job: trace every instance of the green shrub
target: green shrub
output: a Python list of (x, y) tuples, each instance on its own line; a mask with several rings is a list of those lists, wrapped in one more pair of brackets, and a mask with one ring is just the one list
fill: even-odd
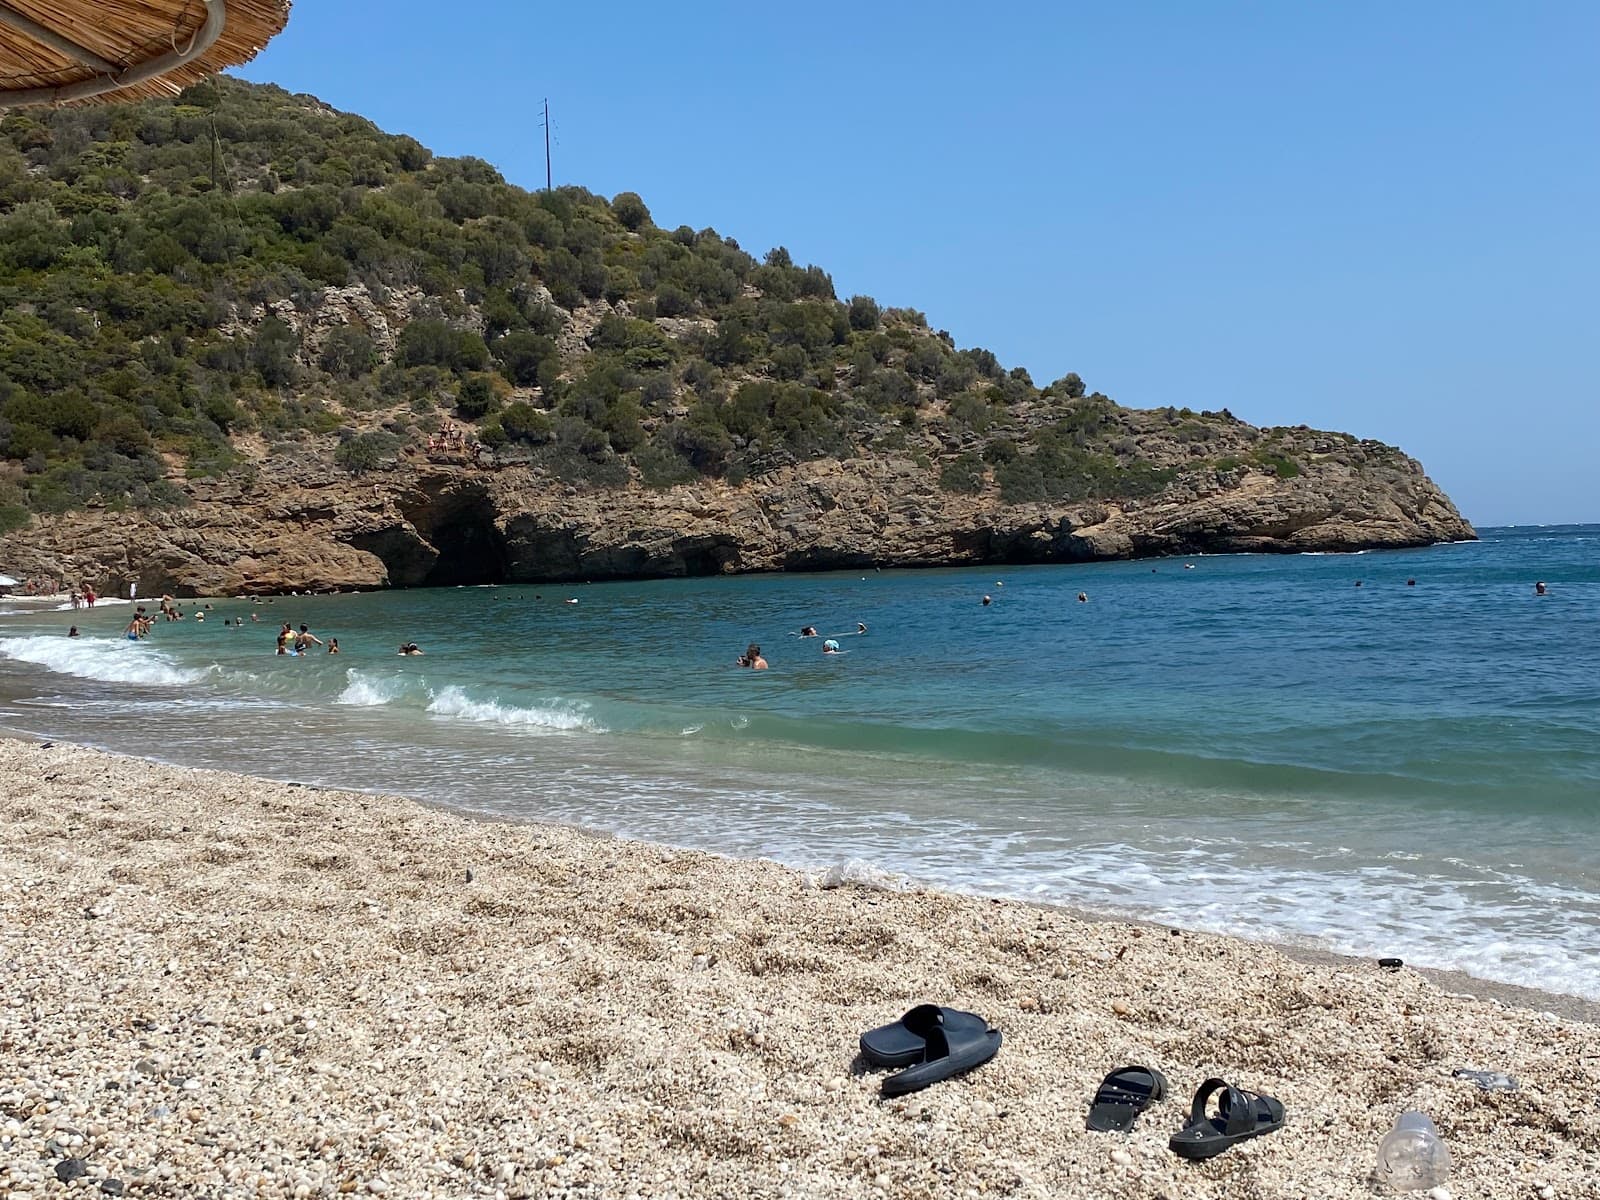
[(939, 480), (941, 488), (949, 493), (974, 494), (982, 491), (986, 480), (986, 472), (983, 460), (977, 453), (967, 452), (942, 465)]
[(373, 431), (353, 435), (344, 439), (336, 449), (334, 457), (336, 464), (353, 474), (358, 475), (377, 468), (397, 454), (400, 444), (399, 439), (393, 434), (383, 431)]
[(548, 443), (553, 438), (554, 430), (550, 418), (526, 402), (519, 401), (506, 406), (498, 416), (498, 425), (508, 439), (536, 445)]
[(459, 386), (456, 397), (456, 408), (459, 415), (466, 420), (475, 420), (485, 416), (492, 412), (496, 404), (496, 397), (488, 376), (479, 374), (467, 377)]
[(32, 520), (32, 516), (27, 508), (19, 504), (13, 503), (0, 504), (0, 535), (7, 534), (26, 527)]

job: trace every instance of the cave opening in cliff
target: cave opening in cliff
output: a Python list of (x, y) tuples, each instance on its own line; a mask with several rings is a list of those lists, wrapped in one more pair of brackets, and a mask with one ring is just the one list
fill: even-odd
[(494, 522), (494, 509), (487, 497), (469, 497), (456, 504), (445, 506), (427, 532), (428, 539), (438, 553), (438, 557), (422, 581), (422, 586), (455, 586), (505, 582), (508, 576), (506, 548), (502, 537)]

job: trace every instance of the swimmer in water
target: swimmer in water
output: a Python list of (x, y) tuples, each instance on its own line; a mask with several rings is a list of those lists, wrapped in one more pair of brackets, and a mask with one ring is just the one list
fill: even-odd
[(983, 606), (990, 606), (992, 603), (992, 597), (986, 593), (982, 598), (981, 602)]
[(799, 636), (803, 638), (818, 637), (818, 631), (813, 625), (806, 625), (799, 632)]
[(1088, 598), (1086, 592), (1080, 591), (1077, 596), (1077, 601), (1080, 603), (1088, 603)]
[(863, 635), (867, 633), (867, 625), (863, 622), (857, 622), (857, 635)]
[(836, 640), (830, 638), (823, 642), (822, 650), (824, 654), (836, 654), (841, 652), (839, 644)]
[(337, 654), (341, 652), (337, 638), (331, 638), (327, 646), (327, 654)]
[(418, 656), (423, 655), (424, 651), (414, 642), (408, 642), (399, 647), (398, 654), (402, 656)]
[(80, 636), (78, 627), (74, 625), (70, 627), (67, 637), (71, 638), (76, 638)]
[(1543, 596), (1548, 594), (1546, 584), (1542, 581), (1537, 581), (1535, 585), (1535, 594), (1538, 596)]
[(747, 648), (746, 652), (736, 660), (737, 665), (751, 669), (760, 670), (768, 669), (769, 665), (762, 655), (760, 645), (751, 642)]

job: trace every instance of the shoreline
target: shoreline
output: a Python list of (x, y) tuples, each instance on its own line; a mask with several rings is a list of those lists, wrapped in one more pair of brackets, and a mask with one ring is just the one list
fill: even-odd
[[(1404, 1107), (1429, 1110), (1453, 1149), (1453, 1195), (1582, 1195), (1600, 1171), (1600, 1026), (1446, 993), (1422, 975), (1350, 960), (1308, 962), (1268, 945), (1083, 916), (1034, 904), (924, 891), (821, 890), (801, 871), (550, 825), (492, 820), (398, 797), (320, 789), (10, 737), (1, 741), (0, 957), (18, 982), (0, 1013), (0, 1045), (17, 1066), (0, 1084), (0, 1179), (12, 1196), (43, 1196), (69, 1158), (134, 1195), (573, 1195), (946, 1196), (978, 1191), (1025, 1197), (1368, 1197), (1376, 1143)], [(980, 1011), (1006, 1034), (999, 1057), (965, 1077), (898, 1100), (879, 1100), (880, 1074), (855, 1063), (855, 1035), (924, 1000)], [(1196, 1084), (1214, 1074), (1283, 1100), (1290, 1124), (1197, 1167), (1166, 1151)], [(1129, 1061), (1160, 1067), (1173, 1089), (1127, 1136), (1084, 1133), (1081, 1117), (1102, 1074)], [(1518, 1092), (1485, 1092), (1450, 1074), (1458, 1066), (1508, 1071), (1522, 1082)]]
[[(1160, 931), (1180, 930), (1184, 934), (1218, 936), (1268, 948), (1309, 965), (1337, 968), (1370, 968), (1379, 957), (1354, 955), (1294, 941), (1216, 933), (1156, 922), (1137, 913), (1095, 908), (1068, 902), (1042, 901), (1020, 896), (998, 896), (943, 887), (934, 882), (885, 871), (884, 878), (904, 881), (905, 887), (890, 890), (947, 895), (977, 901), (1000, 900), (1062, 913), (1080, 922), (1135, 926)], [(1478, 976), (1452, 968), (1413, 966), (1407, 959), (1404, 969), (1424, 976), (1443, 991), (1600, 1027), (1600, 1000)], [(380, 789), (355, 791), (319, 784), (241, 773), (243, 777), (274, 785), (334, 793), (392, 798), (472, 821), (536, 829), (549, 828), (601, 839), (615, 838), (632, 844), (670, 852), (701, 853), (732, 862), (767, 861), (802, 875), (817, 876), (819, 871), (773, 859), (751, 860), (713, 850), (648, 841), (581, 824), (496, 815), (468, 808), (457, 808), (428, 798)], [(35, 732), (0, 724), (0, 741), (47, 742), (150, 763), (175, 770), (205, 772), (212, 769), (75, 742), (56, 740)]]

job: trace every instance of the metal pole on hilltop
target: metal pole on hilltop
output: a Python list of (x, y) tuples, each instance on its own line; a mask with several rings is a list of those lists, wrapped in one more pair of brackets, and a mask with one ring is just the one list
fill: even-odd
[(552, 190), (552, 180), (550, 140), (549, 107), (547, 97), (543, 103), (544, 119), (543, 123), (547, 176), (546, 191)]

